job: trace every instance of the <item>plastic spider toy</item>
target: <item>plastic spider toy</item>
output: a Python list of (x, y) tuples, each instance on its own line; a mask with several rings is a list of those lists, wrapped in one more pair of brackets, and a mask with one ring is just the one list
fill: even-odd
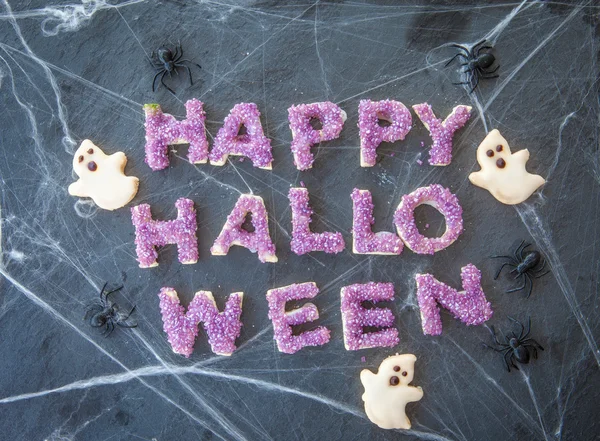
[[(547, 274), (551, 270), (548, 270), (541, 274), (546, 264), (546, 262), (538, 251), (525, 251), (531, 244), (525, 244), (524, 239), (515, 251), (514, 256), (506, 256), (502, 255), (490, 256), (493, 258), (504, 258), (510, 260), (500, 267), (493, 280), (497, 280), (502, 270), (505, 266), (514, 267), (509, 273), (516, 273), (515, 279), (524, 278), (523, 285), (506, 291), (508, 293), (514, 292), (524, 289), (529, 281), (529, 289), (527, 299), (531, 295), (533, 284), (532, 276), (539, 278)], [(537, 268), (540, 264), (542, 266)]]
[(473, 46), (471, 50), (461, 45), (453, 44), (451, 46), (462, 50), (455, 55), (446, 63), (445, 68), (458, 57), (462, 58), (464, 62), (460, 64), (466, 68), (460, 73), (467, 73), (469, 76), (467, 82), (452, 83), (456, 85), (465, 85), (472, 86), (469, 93), (472, 93), (478, 85), (480, 79), (490, 79), (497, 78), (499, 75), (493, 75), (499, 68), (499, 66), (492, 70), (487, 70), (495, 63), (495, 56), (490, 53), (480, 53), (485, 49), (493, 49), (493, 47), (488, 45), (481, 46), (487, 42), (483, 40)]
[(184, 64), (186, 62), (201, 68), (199, 64), (194, 63), (190, 60), (186, 59), (182, 59), (183, 55), (183, 51), (180, 43), (175, 47), (174, 51), (165, 46), (160, 47), (157, 51), (152, 53), (152, 58), (157, 61), (152, 62), (153, 66), (158, 70), (153, 80), (152, 86), (152, 90), (154, 93), (157, 79), (161, 74), (160, 80), (161, 84), (170, 92), (175, 96), (175, 92), (168, 86), (164, 83), (164, 76), (168, 73), (170, 78), (173, 72), (178, 74), (178, 68), (183, 68), (187, 69), (191, 86), (193, 83), (192, 74), (188, 65)]
[(127, 323), (128, 319), (135, 310), (135, 306), (125, 315), (120, 312), (118, 305), (109, 299), (109, 295), (122, 289), (122, 285), (110, 291), (106, 291), (107, 282), (100, 292), (100, 302), (92, 304), (84, 316), (84, 320), (89, 320), (90, 326), (97, 328), (106, 327), (102, 334), (106, 337), (112, 333), (115, 328), (115, 324), (121, 327), (128, 328), (133, 328), (137, 327), (137, 323)]
[(490, 330), (497, 347), (493, 347), (484, 343), (485, 346), (498, 352), (503, 353), (505, 364), (509, 373), (511, 365), (515, 369), (520, 370), (514, 363), (516, 361), (521, 364), (528, 364), (532, 354), (534, 359), (537, 359), (537, 350), (544, 350), (542, 346), (536, 341), (528, 337), (530, 333), (531, 323), (530, 316), (528, 322), (526, 333), (523, 324), (511, 317), (508, 318), (521, 327), (520, 333), (518, 337), (515, 332), (505, 336), (506, 343), (501, 343), (498, 339), (493, 325)]

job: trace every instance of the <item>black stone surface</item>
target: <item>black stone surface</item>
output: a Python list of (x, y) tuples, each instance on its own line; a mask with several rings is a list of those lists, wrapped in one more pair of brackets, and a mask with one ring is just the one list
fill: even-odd
[[(599, 263), (598, 49), (600, 8), (597, 2), (292, 2), (148, 1), (106, 2), (1, 1), (0, 11), (1, 194), (0, 389), (0, 439), (5, 440), (406, 440), (593, 440), (599, 437), (598, 410), (600, 379), (598, 275)], [(138, 269), (129, 209), (107, 212), (69, 196), (72, 153), (84, 138), (91, 139), (109, 153), (122, 149), (129, 158), (127, 173), (141, 178), (140, 192), (131, 204), (150, 203), (156, 218), (172, 218), (177, 197), (193, 198), (198, 210), (200, 262), (191, 266), (180, 265), (173, 246), (161, 249), (159, 268)], [(194, 96), (205, 102), (210, 136), (214, 136), (231, 107), (238, 102), (257, 102), (275, 157), (273, 172), (234, 159), (223, 167), (193, 166), (185, 161), (185, 147), (176, 147), (169, 169), (153, 173), (144, 162), (143, 103), (159, 102), (165, 112), (184, 117), (183, 103)], [(448, 187), (458, 196), (464, 209), (465, 232), (453, 246), (430, 257), (405, 250), (400, 257), (351, 255), (351, 191), (355, 186), (373, 192), (377, 230), (392, 230), (392, 215), (402, 195), (434, 182)], [(532, 336), (546, 348), (533, 363), (507, 374), (500, 355), (481, 346), (491, 338), (485, 326), (466, 327), (444, 311), (441, 337), (422, 336), (413, 275), (427, 271), (454, 287), (460, 287), (460, 267), (472, 262), (483, 271), (483, 286), (496, 314), (487, 324), (508, 333), (511, 316), (522, 321), (532, 317)], [(456, 136), (452, 165), (437, 168), (416, 163), (427, 158), (428, 133), (413, 113), (414, 126), (406, 140), (381, 147), (381, 162), (369, 169), (359, 168), (357, 106), (362, 99), (398, 99), (408, 106), (426, 101), (443, 117), (457, 104), (473, 105), (474, 117)], [(190, 360), (172, 353), (162, 329), (157, 294), (161, 286), (175, 287), (185, 305), (199, 289), (212, 290), (220, 307), (229, 292), (244, 291), (243, 329), (237, 353), (227, 358), (212, 355), (202, 332)], [(396, 314), (401, 343), (395, 348), (347, 352), (343, 344), (338, 292), (343, 285), (369, 281), (394, 282), (397, 299), (388, 305)], [(383, 431), (364, 416), (359, 373), (364, 368), (376, 369), (383, 358), (396, 352), (417, 354), (415, 383), (425, 390), (423, 401), (408, 406), (412, 431)], [(502, 205), (487, 192), (468, 183), (467, 174), (476, 169), (475, 148), (491, 128), (499, 128), (514, 150), (530, 149), (529, 169), (544, 176), (549, 182), (526, 203), (514, 207)], [(322, 293), (314, 300), (333, 337), (328, 345), (280, 355), (273, 341), (265, 297), (267, 289), (305, 281), (316, 281)], [(247, 250), (234, 247), (226, 257), (211, 256), (209, 249), (239, 195), (251, 191), (265, 199), (279, 259), (278, 264), (262, 264)], [(349, 115), (340, 139), (319, 146), (314, 169), (300, 173), (293, 166), (286, 112), (289, 105), (327, 100), (338, 103)], [(343, 231), (348, 249), (336, 257), (319, 253), (298, 257), (289, 250), (291, 223), (286, 191), (302, 181), (309, 189), (316, 214), (313, 229)], [(503, 292), (514, 283), (507, 276), (492, 280), (498, 263), (487, 256), (511, 251), (524, 238), (547, 257), (552, 273), (536, 281), (531, 298)], [(451, 83), (460, 80), (455, 67), (443, 68), (454, 52), (449, 43), (473, 44), (485, 38), (494, 44), (501, 78), (483, 82), (473, 95)], [(136, 305), (137, 330), (119, 329), (106, 339), (81, 319), (104, 282), (126, 285), (116, 298), (121, 305)], [(186, 57), (203, 65), (191, 88), (183, 75), (169, 80), (176, 98), (162, 87), (151, 93), (152, 69), (146, 57), (164, 43), (181, 41)], [(444, 228), (434, 210), (419, 210), (419, 219), (436, 235)]]

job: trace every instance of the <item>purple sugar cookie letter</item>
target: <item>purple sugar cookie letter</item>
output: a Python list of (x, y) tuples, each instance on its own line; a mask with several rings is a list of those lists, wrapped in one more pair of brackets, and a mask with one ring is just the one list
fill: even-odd
[[(270, 238), (268, 226), (268, 215), (262, 198), (258, 196), (244, 194), (240, 196), (216, 240), (211, 248), (212, 255), (226, 255), (232, 245), (236, 245), (244, 247), (248, 249), (252, 252), (258, 252), (258, 257), (261, 262), (271, 262), (273, 263), (278, 261), (275, 251), (275, 246)], [(252, 224), (255, 230), (251, 233), (241, 228), (248, 213), (252, 213)]]
[(322, 326), (312, 330), (304, 332), (299, 335), (293, 335), (292, 326), (314, 321), (319, 318), (318, 308), (312, 303), (308, 303), (287, 313), (285, 309), (287, 301), (315, 298), (319, 291), (315, 283), (308, 282), (300, 284), (294, 284), (280, 288), (268, 290), (267, 295), (269, 310), (268, 316), (272, 320), (274, 329), (274, 337), (280, 352), (292, 354), (307, 346), (319, 346), (328, 343), (330, 339), (330, 330)]
[(291, 188), (288, 195), (290, 202), (292, 213), (292, 231), (291, 250), (298, 255), (302, 255), (314, 251), (322, 251), (326, 253), (336, 254), (344, 250), (345, 244), (341, 233), (337, 232), (314, 233), (310, 231), (311, 218), (313, 211), (309, 204), (309, 194), (307, 188)]
[[(319, 103), (303, 104), (293, 106), (288, 109), (289, 123), (293, 138), (291, 146), (295, 164), (298, 170), (307, 170), (313, 167), (314, 157), (310, 150), (313, 145), (321, 142), (336, 139), (340, 134), (347, 116), (345, 112), (338, 106), (331, 102), (317, 102)], [(310, 123), (313, 118), (319, 120), (322, 126), (320, 130), (314, 129)]]
[(186, 120), (178, 121), (171, 114), (164, 114), (159, 104), (145, 104), (143, 108), (145, 112), (146, 143), (145, 147), (146, 157), (145, 161), (154, 171), (166, 168), (169, 164), (168, 154), (168, 145), (189, 143), (188, 156), (189, 163), (206, 163), (208, 158), (208, 144), (205, 131), (205, 122), (206, 118), (202, 102), (196, 99), (191, 99), (185, 103), (186, 111)]
[(242, 305), (243, 293), (239, 292), (231, 294), (227, 301), (223, 312), (219, 312), (211, 292), (207, 291), (200, 291), (196, 293), (186, 312), (179, 299), (175, 288), (165, 287), (159, 292), (160, 306), (163, 322), (163, 327), (174, 352), (183, 355), (188, 358), (193, 352), (195, 340), (198, 334), (198, 325), (202, 321), (211, 349), (215, 354), (227, 356), (231, 355), (236, 349), (235, 340), (239, 337), (242, 325), (240, 318), (242, 311)]
[(136, 239), (135, 240), (137, 257), (141, 268), (153, 267), (158, 265), (157, 259), (158, 255), (155, 247), (171, 244), (177, 244), (179, 261), (183, 264), (192, 264), (198, 261), (198, 245), (196, 235), (197, 226), (195, 209), (193, 201), (185, 198), (180, 198), (175, 203), (178, 213), (177, 219), (168, 221), (157, 221), (152, 219), (151, 208), (149, 204), (142, 204), (131, 208), (132, 220), (135, 230)]
[[(377, 347), (393, 347), (399, 343), (398, 331), (394, 327), (394, 316), (391, 310), (387, 308), (375, 308), (367, 309), (362, 306), (362, 302), (369, 301), (376, 303), (380, 301), (390, 301), (394, 299), (394, 287), (392, 283), (378, 283), (371, 282), (364, 284), (356, 284), (341, 288), (341, 308), (344, 338), (344, 343), (347, 350), (356, 350)], [(374, 332), (363, 333), (363, 327), (374, 327), (387, 328)]]
[[(410, 112), (403, 103), (392, 100), (375, 101), (367, 100), (361, 100), (359, 104), (359, 120), (358, 124), (361, 142), (360, 147), (360, 163), (361, 167), (371, 167), (375, 165), (377, 157), (376, 152), (377, 147), (383, 142), (391, 142), (403, 140), (412, 127), (412, 118)], [(391, 125), (384, 127), (380, 126), (379, 120), (387, 121)]]
[[(394, 221), (399, 235), (409, 249), (418, 254), (433, 254), (448, 247), (459, 237), (463, 230), (462, 208), (459, 203), (458, 198), (447, 189), (437, 184), (426, 187), (422, 187), (403, 197), (394, 215)], [(427, 238), (420, 233), (415, 223), (414, 210), (421, 204), (431, 205), (445, 217), (446, 231), (440, 238)]]
[(417, 297), (420, 310), (423, 331), (424, 335), (440, 335), (442, 331), (442, 323), (438, 304), (448, 310), (458, 319), (468, 325), (479, 325), (490, 319), (493, 313), (491, 305), (487, 300), (481, 286), (481, 272), (471, 263), (461, 269), (461, 278), (464, 291), (459, 292), (439, 281), (429, 274), (417, 274), (415, 277), (417, 285)]
[[(271, 148), (271, 142), (264, 134), (260, 119), (260, 113), (256, 104), (252, 103), (239, 103), (234, 106), (227, 117), (225, 118), (223, 126), (218, 132), (209, 156), (211, 165), (220, 166), (224, 165), (229, 155), (248, 157), (252, 162), (253, 166), (265, 169), (271, 170), (273, 158)], [(243, 125), (246, 129), (246, 134), (238, 134)]]
[(452, 139), (455, 131), (463, 127), (469, 119), (472, 107), (463, 105), (456, 106), (444, 121), (436, 118), (429, 104), (424, 103), (412, 106), (415, 112), (428, 130), (433, 141), (432, 145), (429, 152), (429, 164), (436, 166), (445, 166), (451, 163), (452, 156)]
[(395, 233), (387, 232), (372, 233), (372, 226), (375, 222), (373, 214), (373, 205), (371, 193), (367, 190), (354, 189), (351, 195), (353, 203), (353, 253), (358, 254), (400, 255), (403, 249), (403, 244), (401, 240)]

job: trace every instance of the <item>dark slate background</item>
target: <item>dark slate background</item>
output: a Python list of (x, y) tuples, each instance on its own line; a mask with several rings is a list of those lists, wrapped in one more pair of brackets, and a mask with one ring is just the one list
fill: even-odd
[[(598, 155), (598, 55), (600, 7), (597, 2), (363, 2), (177, 1), (76, 2), (2, 1), (0, 8), (1, 195), (0, 368), (0, 438), (4, 440), (351, 440), (598, 440), (599, 341), (598, 265), (600, 159)], [(193, 198), (198, 212), (200, 261), (187, 267), (177, 263), (175, 246), (161, 249), (159, 268), (138, 269), (128, 208), (109, 213), (69, 196), (72, 153), (88, 137), (109, 153), (122, 149), (129, 158), (127, 173), (141, 178), (140, 190), (132, 204), (151, 203), (155, 218), (172, 219), (177, 197)], [(259, 105), (266, 134), (273, 140), (274, 171), (255, 170), (249, 161), (231, 160), (225, 167), (191, 166), (185, 159), (186, 147), (177, 147), (168, 169), (153, 173), (144, 162), (143, 103), (155, 102), (179, 118), (185, 115), (183, 103), (194, 96), (204, 101), (211, 138), (234, 103), (249, 101)], [(392, 215), (402, 195), (434, 182), (455, 191), (464, 209), (465, 231), (455, 244), (434, 256), (416, 255), (406, 249), (400, 257), (351, 255), (351, 192), (354, 187), (372, 190), (378, 230), (392, 230)], [(459, 288), (461, 267), (472, 262), (483, 271), (483, 287), (496, 312), (488, 324), (509, 332), (509, 316), (532, 321), (532, 336), (546, 348), (538, 360), (518, 371), (506, 373), (501, 355), (481, 347), (491, 339), (487, 327), (466, 327), (444, 312), (442, 337), (422, 336), (413, 275), (426, 271)], [(359, 168), (357, 106), (362, 99), (398, 99), (408, 106), (426, 101), (443, 117), (457, 104), (472, 104), (475, 115), (456, 137), (452, 165), (436, 168), (416, 163), (427, 158), (428, 133), (413, 113), (414, 127), (405, 141), (383, 146), (377, 167)], [(190, 360), (172, 353), (162, 329), (157, 294), (161, 286), (174, 286), (186, 305), (196, 290), (212, 290), (220, 307), (229, 292), (244, 291), (243, 330), (232, 358), (213, 356), (202, 333)], [(398, 351), (417, 354), (415, 384), (424, 387), (425, 399), (408, 407), (413, 431), (381, 431), (364, 416), (359, 373), (362, 368), (376, 369), (383, 358)], [(388, 305), (396, 314), (401, 343), (395, 348), (347, 352), (343, 346), (339, 296), (341, 286), (368, 281), (394, 282), (397, 299)], [(466, 179), (476, 167), (475, 148), (491, 128), (498, 128), (515, 150), (530, 148), (529, 169), (549, 179), (543, 190), (518, 207), (504, 206)], [(273, 341), (265, 297), (268, 288), (314, 280), (322, 291), (315, 301), (333, 337), (328, 345), (291, 355), (279, 354)], [(227, 257), (212, 257), (208, 250), (239, 195), (251, 191), (264, 198), (280, 263), (263, 265), (247, 249), (233, 248)], [(300, 173), (293, 167), (286, 111), (290, 104), (335, 101), (349, 114), (341, 137), (318, 148), (314, 170)], [(348, 249), (336, 257), (319, 253), (298, 257), (289, 252), (291, 222), (286, 191), (303, 181), (309, 189), (316, 214), (313, 229), (343, 231)], [(511, 251), (524, 238), (549, 259), (552, 274), (536, 281), (532, 297), (503, 292), (513, 285), (507, 276), (492, 280), (498, 263), (487, 256)], [(473, 44), (486, 37), (495, 47), (501, 78), (482, 83), (473, 96), (451, 83), (459, 80), (455, 67), (442, 67), (454, 53), (449, 43)], [(121, 305), (137, 305), (137, 331), (120, 329), (105, 339), (81, 319), (104, 281), (126, 287), (116, 298)], [(162, 88), (152, 94), (148, 55), (162, 44), (181, 40), (186, 56), (202, 65), (191, 88), (183, 76), (172, 80), (176, 98)], [(440, 234), (444, 226), (434, 210), (418, 209), (419, 222), (431, 224), (427, 234)]]

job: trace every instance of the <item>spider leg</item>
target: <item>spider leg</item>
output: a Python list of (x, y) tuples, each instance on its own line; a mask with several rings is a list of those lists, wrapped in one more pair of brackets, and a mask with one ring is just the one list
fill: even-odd
[(86, 312), (83, 319), (86, 320), (89, 318), (91, 318), (90, 315), (101, 311), (104, 309), (102, 305), (98, 304), (94, 304), (90, 306)]
[(475, 79), (475, 83), (471, 89), (469, 93), (471, 93), (477, 88), (480, 78), (480, 76), (477, 70), (473, 71), (473, 78)]
[(138, 326), (137, 323), (133, 324), (126, 324), (121, 322), (117, 322), (116, 324), (121, 327), (126, 328), (136, 328)]
[(536, 350), (535, 346), (532, 346), (533, 355), (534, 359), (537, 359), (538, 358), (537, 349)]
[(540, 262), (542, 263), (541, 267), (535, 270), (534, 273), (538, 274), (539, 273), (543, 270), (546, 265), (546, 260), (544, 259)]
[(191, 71), (189, 67), (187, 66), (182, 66), (185, 67), (187, 69), (189, 77), (190, 82), (190, 86), (194, 84), (193, 83)]
[(525, 244), (525, 240), (522, 240), (517, 248), (514, 252), (513, 255), (517, 262), (521, 261), (520, 254), (521, 247)]
[[(510, 316), (508, 316), (509, 319), (520, 326), (521, 330), (518, 339), (520, 340), (525, 337), (523, 335), (524, 333), (524, 326), (523, 324), (512, 317)], [(530, 321), (530, 317), (529, 320), (528, 331), (529, 333)]]
[(513, 257), (505, 255), (493, 255), (488, 257), (493, 258), (505, 258), (509, 259), (514, 262), (515, 262), (515, 259)]
[(539, 275), (536, 275), (540, 272), (536, 273), (535, 279), (536, 278), (537, 279), (542, 277), (550, 272), (550, 270), (548, 270), (543, 273)]
[(164, 83), (164, 77), (167, 72), (166, 70), (165, 70), (162, 75), (160, 80), (162, 85), (172, 94), (175, 96), (176, 96), (175, 92), (169, 87)]
[(529, 298), (531, 294), (533, 286), (533, 282), (530, 275), (526, 273), (525, 274), (525, 278), (527, 282), (528, 280), (530, 285), (529, 289), (528, 294), (526, 298)]
[(163, 70), (160, 70), (155, 76), (153, 80), (152, 87), (152, 91), (155, 92), (155, 86), (156, 80), (160, 74), (164, 72)]
[[(510, 367), (507, 358), (507, 356), (511, 358), (511, 360), (510, 361), (513, 366), (514, 367), (515, 367), (513, 362), (512, 359), (512, 353), (509, 351), (507, 351), (504, 355), (504, 361), (507, 368), (507, 371), (510, 372)], [(518, 368), (517, 369), (518, 371)]]
[(452, 44), (449, 46), (454, 47), (455, 47), (462, 50), (469, 56), (471, 55), (470, 51), (464, 46), (456, 44)]
[(517, 266), (512, 263), (508, 262), (506, 263), (504, 263), (497, 272), (494, 278), (494, 280), (497, 280), (502, 270), (505, 266), (510, 266), (514, 267)]
[(532, 339), (526, 339), (521, 343), (531, 345), (531, 346), (535, 346), (536, 348), (541, 350), (544, 351), (544, 349), (536, 340)]
[(461, 53), (458, 53), (452, 57), (445, 65), (444, 67), (446, 67), (451, 64), (451, 62), (455, 60), (458, 57), (462, 57), (464, 59), (468, 59), (465, 55)]
[(103, 296), (105, 290), (108, 283), (109, 282), (105, 282), (105, 283), (100, 291), (100, 293), (99, 293), (101, 301), (104, 301)]
[(500, 76), (498, 75), (487, 76), (485, 75), (481, 75), (481, 78), (486, 79), (492, 79), (497, 78)]
[(116, 292), (120, 291), (123, 287), (123, 285), (120, 286), (108, 292), (106, 292), (105, 297), (106, 300), (108, 300), (108, 296), (113, 293)]
[(506, 291), (506, 293), (510, 293), (518, 291), (524, 289), (526, 285), (526, 278), (522, 286), (509, 290)]
[(505, 344), (500, 343), (498, 340), (494, 326), (491, 326), (490, 329), (490, 333), (491, 333), (494, 340), (497, 345), (503, 346)]
[(482, 72), (487, 75), (488, 74), (492, 74), (496, 72), (497, 72), (500, 67), (499, 64), (495, 69), (491, 71), (487, 71), (483, 70)]
[(129, 318), (136, 308), (135, 304), (132, 309), (130, 311), (126, 316), (122, 318), (123, 321), (127, 320)]
[(507, 348), (498, 349), (486, 344), (487, 343), (482, 343), (485, 347), (489, 348), (497, 352), (504, 352)]
[(479, 46), (480, 45), (485, 43), (486, 41), (486, 39), (482, 40), (474, 45), (471, 50), (473, 50)]
[(476, 57), (478, 57), (481, 51), (485, 49), (493, 49), (493, 47), (488, 45), (489, 46), (483, 46), (477, 49), (477, 51), (475, 53)]

